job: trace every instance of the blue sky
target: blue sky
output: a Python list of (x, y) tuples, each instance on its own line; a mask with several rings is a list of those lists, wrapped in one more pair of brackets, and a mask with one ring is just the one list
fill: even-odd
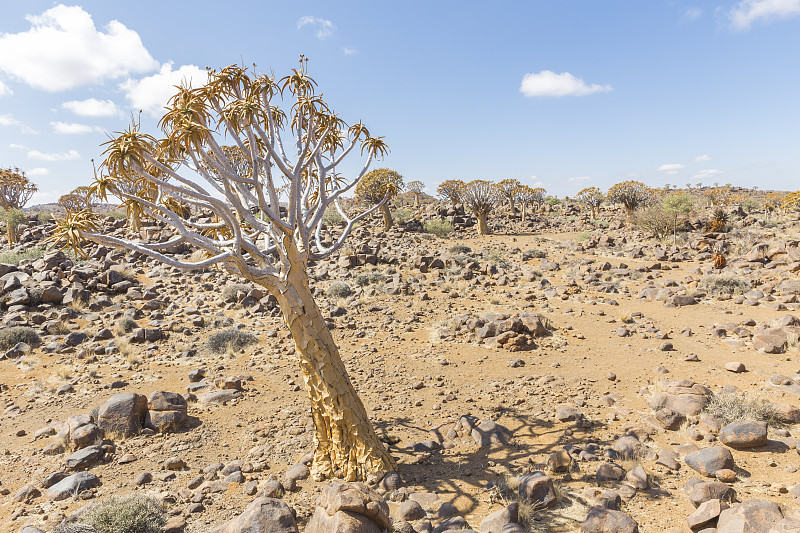
[(517, 179), (563, 197), (591, 185), (605, 189), (623, 179), (639, 179), (651, 185), (719, 182), (795, 191), (800, 170), (800, 0), (659, 1), (653, 0), (474, 2), (467, 1), (339, 2), (86, 1), (73, 5), (30, 0), (4, 3), (0, 29), (0, 167), (17, 166), (25, 170), (41, 190), (32, 203), (49, 202), (92, 179), (91, 158), (98, 160), (108, 133), (126, 128), (132, 111), (145, 110), (143, 122), (152, 128), (171, 87), (187, 75), (199, 84), (205, 68), (243, 62), (284, 76), (303, 52), (327, 101), (350, 123), (363, 120), (374, 135), (385, 135), (392, 153), (376, 165), (397, 169), (408, 181), (421, 179), (432, 193), (442, 179)]

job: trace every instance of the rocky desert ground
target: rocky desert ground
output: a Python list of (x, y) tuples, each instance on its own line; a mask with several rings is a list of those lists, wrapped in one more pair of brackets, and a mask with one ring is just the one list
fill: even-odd
[[(370, 486), (312, 481), (308, 470), (313, 434), (308, 401), (287, 327), (266, 292), (218, 270), (180, 272), (133, 253), (93, 246), (85, 260), (40, 246), (54, 225), (32, 215), (17, 246), (4, 248), (0, 372), (0, 521), (3, 531), (48, 532), (106, 498), (136, 493), (155, 497), (169, 509), (165, 531), (443, 532), (469, 530), (491, 533), (562, 531), (617, 532), (800, 532), (798, 459), (800, 368), (797, 358), (800, 329), (800, 227), (796, 213), (749, 212), (730, 205), (727, 231), (705, 232), (711, 210), (700, 209), (686, 221), (674, 245), (672, 235), (659, 240), (626, 223), (624, 212), (605, 206), (595, 221), (578, 204), (562, 201), (527, 217), (493, 213), (494, 235), (477, 237), (473, 219), (460, 208), (436, 202), (406, 209), (410, 215), (386, 232), (377, 218), (356, 229), (347, 249), (311, 268), (317, 302), (329, 320), (349, 373), (381, 437), (398, 463), (398, 472)], [(424, 220), (448, 220), (456, 230), (444, 238), (421, 231)], [(125, 219), (106, 218), (104, 231), (125, 234)], [(168, 227), (145, 226), (147, 238), (168, 239)], [(726, 265), (715, 264), (714, 253), (724, 254)]]

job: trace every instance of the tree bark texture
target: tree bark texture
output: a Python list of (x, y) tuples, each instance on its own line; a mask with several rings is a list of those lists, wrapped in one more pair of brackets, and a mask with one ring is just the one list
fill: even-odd
[(486, 235), (490, 234), (490, 232), (487, 221), (487, 213), (483, 212), (478, 212), (476, 216), (478, 224), (478, 230), (480, 235)]
[(381, 204), (380, 208), (383, 218), (384, 225), (384, 229), (387, 230), (391, 228), (393, 224), (393, 222), (389, 206), (387, 205), (387, 201)]
[(312, 416), (315, 428), (315, 448), (312, 474), (316, 480), (338, 476), (348, 481), (366, 480), (373, 476), (379, 476), (396, 469), (395, 463), (377, 436), (364, 407), (354, 388), (346, 371), (333, 338), (314, 300), (308, 284), (307, 272), (301, 266), (290, 271), (285, 290), (275, 295), (294, 339), (307, 392), (312, 404)]

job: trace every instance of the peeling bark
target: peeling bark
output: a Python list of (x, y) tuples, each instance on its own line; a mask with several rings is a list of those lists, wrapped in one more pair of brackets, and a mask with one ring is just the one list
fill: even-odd
[(390, 209), (385, 200), (380, 206), (380, 210), (383, 216), (384, 228), (385, 230), (389, 230), (393, 225), (393, 221)]
[(490, 232), (487, 221), (487, 214), (482, 212), (478, 212), (476, 216), (478, 223), (478, 230), (480, 235), (486, 235), (490, 234)]
[(333, 477), (341, 477), (348, 481), (365, 480), (396, 470), (396, 464), (377, 436), (365, 409), (352, 384), (344, 366), (333, 338), (313, 298), (305, 268), (292, 268), (285, 289), (275, 294), (285, 319), (294, 339), (307, 392), (312, 404), (311, 412), (315, 427), (315, 448), (312, 474), (316, 480)]

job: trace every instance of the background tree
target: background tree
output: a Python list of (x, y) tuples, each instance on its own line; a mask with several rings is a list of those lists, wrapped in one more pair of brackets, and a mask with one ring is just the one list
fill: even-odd
[(462, 196), (463, 190), (466, 184), (461, 180), (444, 180), (439, 186), (436, 193), (443, 199), (453, 204), (461, 203), (463, 199)]
[(413, 195), (414, 199), (414, 206), (417, 207), (420, 205), (420, 197), (422, 193), (425, 186), (423, 182), (419, 181), (411, 181), (406, 185), (406, 189)]
[(510, 213), (513, 215), (516, 211), (516, 205), (520, 191), (521, 183), (515, 179), (504, 179), (496, 184), (497, 190), (502, 200), (508, 205)]
[(694, 199), (687, 193), (683, 192), (681, 193), (673, 193), (665, 197), (662, 202), (662, 206), (665, 211), (673, 217), (673, 244), (675, 244), (677, 239), (676, 235), (677, 231), (678, 218), (682, 215), (686, 215), (692, 211), (694, 207)]
[[(343, 364), (336, 345), (309, 287), (308, 262), (321, 260), (342, 246), (356, 223), (379, 208), (381, 203), (350, 218), (339, 205), (341, 197), (351, 192), (365, 176), (374, 158), (384, 156), (388, 148), (381, 137), (373, 137), (361, 122), (348, 126), (316, 92), (316, 83), (308, 74), (303, 57), (300, 66), (280, 80), (233, 66), (209, 72), (209, 82), (201, 88), (181, 88), (171, 99), (159, 124), (164, 136), (159, 140), (141, 131), (136, 123), (106, 143), (104, 167), (108, 174), (94, 183), (99, 196), (112, 192), (140, 205), (146, 215), (174, 229), (177, 235), (163, 243), (141, 243), (102, 233), (96, 229), (96, 215), (87, 212), (71, 213), (59, 223), (49, 241), (56, 245), (80, 248), (86, 239), (108, 246), (135, 250), (176, 268), (191, 270), (217, 266), (264, 287), (276, 299), (295, 342), (296, 353), (312, 407), (315, 447), (312, 473), (317, 480), (337, 474), (348, 480), (367, 479), (395, 469), (395, 463), (379, 440)], [(222, 138), (243, 150), (252, 163), (251, 176), (240, 176), (222, 155)], [(123, 192), (116, 184), (132, 174), (146, 181), (157, 192), (155, 200)], [(346, 181), (335, 170), (347, 156), (360, 151), (366, 157), (360, 172)], [(161, 198), (175, 196), (207, 216), (185, 218), (162, 203)], [(334, 207), (346, 222), (343, 228), (323, 234), (323, 216), (328, 206)], [(193, 254), (194, 259), (178, 258), (162, 253), (177, 243), (186, 243), (202, 254)], [(285, 183), (289, 189), (281, 207), (278, 190)], [(286, 109), (287, 119), (279, 123), (280, 109)], [(213, 166), (214, 173), (203, 168), (203, 162)], [(208, 214), (216, 218), (206, 223)]]
[(359, 182), (355, 191), (356, 199), (358, 202), (367, 206), (379, 206), (383, 218), (384, 228), (387, 230), (392, 227), (393, 221), (388, 201), (394, 198), (404, 187), (402, 176), (395, 171), (385, 168), (380, 168), (368, 172)]
[(37, 190), (37, 186), (28, 180), (24, 172), (17, 168), (0, 169), (0, 205), (4, 210), (4, 217), (6, 224), (8, 244), (15, 244), (17, 240), (17, 227), (24, 222), (25, 216), (20, 210), (24, 207)]
[(478, 231), (480, 235), (488, 235), (490, 231), (488, 224), (488, 217), (491, 212), (501, 201), (501, 197), (495, 184), (489, 181), (481, 180), (474, 180), (465, 184), (461, 194), (464, 205), (472, 211), (478, 222)]
[(535, 188), (525, 185), (521, 185), (518, 190), (517, 194), (517, 198), (522, 207), (522, 221), (525, 222), (527, 213), (533, 210), (538, 210), (544, 202), (545, 189), (540, 187)]
[(634, 211), (651, 203), (654, 197), (653, 191), (647, 186), (639, 181), (630, 180), (616, 184), (608, 190), (607, 197), (610, 202), (622, 205), (626, 212), (626, 220), (630, 224)]
[(68, 193), (59, 197), (57, 204), (58, 205), (67, 211), (80, 211), (84, 209), (84, 199), (80, 196), (76, 194), (72, 193)]
[(587, 187), (578, 192), (576, 199), (583, 203), (585, 207), (589, 209), (591, 213), (591, 217), (595, 220), (598, 216), (599, 212), (599, 207), (606, 198), (606, 197), (598, 187)]

